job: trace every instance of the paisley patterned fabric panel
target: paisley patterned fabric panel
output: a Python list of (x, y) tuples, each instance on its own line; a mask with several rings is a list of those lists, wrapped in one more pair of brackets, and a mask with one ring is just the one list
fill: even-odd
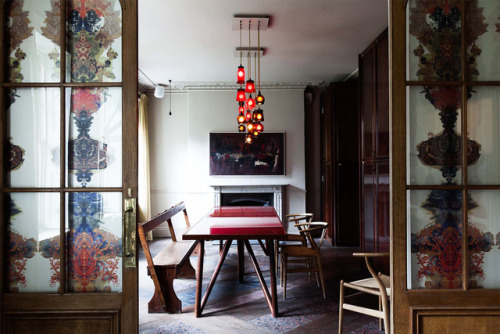
[(122, 39), (122, 23), (121, 6), (119, 0), (68, 0), (67, 23), (67, 65), (66, 81), (71, 82), (120, 82), (122, 78), (122, 61), (121, 57)]
[(8, 77), (10, 82), (60, 82), (60, 70), (59, 66), (60, 54), (60, 13), (59, 0), (38, 0), (34, 1), (26, 0), (12, 0), (9, 8), (7, 25), (8, 35), (7, 39), (8, 45)]
[(7, 179), (9, 186), (14, 187), (58, 187), (60, 183), (60, 169), (59, 165), (60, 149), (60, 140), (59, 136), (60, 124), (60, 90), (56, 88), (18, 88), (9, 91), (9, 106), (7, 110), (9, 146), (8, 144), (9, 155)]
[(66, 92), (68, 104), (66, 114), (69, 125), (67, 146), (68, 154), (68, 183), (70, 187), (120, 187), (122, 183), (122, 120), (121, 113), (122, 107), (121, 88), (68, 88)]
[(413, 86), (408, 88), (407, 106), (408, 110), (407, 117), (407, 133), (408, 137), (407, 144), (407, 183), (413, 185), (440, 185), (448, 178), (456, 184), (461, 184), (461, 124), (460, 120), (461, 114), (461, 89), (454, 87), (425, 87)]
[(409, 248), (409, 255), (408, 289), (428, 288), (453, 289), (460, 289), (462, 285), (462, 200), (461, 190), (438, 190), (428, 191), (414, 190), (408, 192), (408, 229), (411, 233), (408, 240)]
[(483, 190), (481, 191), (470, 191), (470, 197), (476, 201), (477, 207), (469, 211), (469, 231), (468, 235), (469, 253), (469, 288), (485, 288), (496, 289), (500, 288), (500, 204), (500, 190)]
[(12, 193), (8, 199), (9, 217), (10, 217), (7, 230), (7, 241), (8, 292), (15, 293), (29, 293), (38, 292), (43, 293), (57, 293), (60, 285), (60, 230), (59, 226), (60, 212), (60, 206), (59, 193)]
[(67, 194), (67, 247), (68, 261), (67, 266), (68, 292), (120, 292), (122, 288), (122, 200), (121, 193), (104, 193), (76, 192)]
[[(500, 53), (500, 3), (495, 0), (478, 0), (477, 5), (473, 1), (469, 6), (467, 10), (467, 20), (471, 22), (468, 26), (468, 30), (473, 31), (468, 37), (468, 48), (467, 50), (469, 59), (475, 59), (477, 67), (477, 73), (471, 73), (468, 80), (475, 81), (487, 81), (500, 80), (500, 62), (497, 60)], [(480, 56), (476, 57), (474, 56), (480, 51)], [(480, 19), (480, 24), (477, 23)]]
[(407, 81), (452, 81), (461, 80), (461, 49), (462, 13), (460, 9), (460, 0), (410, 0), (407, 7), (407, 20), (410, 24), (407, 33), (408, 48), (407, 53)]
[(496, 185), (500, 184), (500, 115), (499, 111), (500, 101), (500, 87), (472, 87), (474, 92), (468, 100), (467, 109), (467, 117), (469, 138), (478, 142), (481, 146), (480, 152), (481, 156), (477, 163), (472, 165), (468, 166), (468, 184), (481, 185), (489, 184)]

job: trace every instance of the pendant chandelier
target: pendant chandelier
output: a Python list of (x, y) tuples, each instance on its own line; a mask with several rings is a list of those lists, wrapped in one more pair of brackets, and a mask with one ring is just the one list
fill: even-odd
[[(235, 20), (239, 20), (240, 40), (239, 57), (240, 55), (240, 64), (237, 69), (237, 84), (241, 86), (237, 89), (236, 100), (238, 103), (238, 115), (237, 119), (238, 129), (240, 133), (247, 133), (245, 143), (252, 143), (254, 138), (258, 137), (259, 134), (264, 131), (264, 127), (262, 123), (264, 120), (264, 110), (260, 108), (264, 104), (265, 99), (261, 92), (260, 81), (260, 58), (262, 50), (260, 47), (260, 38), (261, 22), (267, 28), (269, 18), (259, 17), (261, 18), (235, 18)], [(244, 50), (242, 46), (242, 31), (244, 22), (248, 24), (248, 50)], [(251, 47), (251, 29), (257, 30), (258, 44), (256, 49)], [(248, 80), (245, 81), (245, 70), (242, 64), (243, 53), (247, 55), (248, 76)], [(252, 55), (254, 58), (254, 67), (255, 73), (254, 78), (257, 79), (257, 91), (254, 80), (252, 80)], [(256, 94), (254, 99), (252, 94)]]

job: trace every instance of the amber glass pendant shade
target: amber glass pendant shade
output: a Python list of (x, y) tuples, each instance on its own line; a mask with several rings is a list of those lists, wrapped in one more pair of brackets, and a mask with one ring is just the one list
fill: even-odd
[(265, 99), (263, 95), (261, 93), (259, 89), (259, 92), (257, 96), (256, 97), (256, 101), (257, 105), (263, 105), (265, 101)]
[(250, 134), (254, 129), (254, 125), (251, 121), (249, 124), (248, 122), (247, 129)]
[(246, 139), (245, 138), (246, 143), (251, 144), (253, 140), (251, 135), (249, 134), (247, 134)]
[(244, 125), (242, 124), (241, 123), (238, 127), (238, 132), (241, 133), (245, 132), (246, 129)]
[(244, 117), (243, 113), (240, 113), (237, 118), (238, 125), (239, 124), (241, 124), (245, 122), (246, 120), (245, 115)]
[(253, 114), (253, 120), (259, 122), (264, 121), (264, 117), (263, 110), (259, 109), (256, 109)]

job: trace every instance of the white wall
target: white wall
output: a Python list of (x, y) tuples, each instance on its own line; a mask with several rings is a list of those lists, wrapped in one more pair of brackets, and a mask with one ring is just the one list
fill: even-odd
[[(237, 132), (237, 105), (234, 91), (191, 91), (179, 93), (172, 93), (172, 116), (169, 116), (169, 98), (167, 93), (164, 99), (151, 98), (149, 106), (150, 151), (151, 161), (151, 204), (153, 216), (160, 212), (181, 201), (185, 200), (191, 223), (196, 223), (213, 205), (212, 185), (282, 184), (287, 184), (286, 200), (284, 204), (284, 214), (291, 212), (305, 212), (304, 104), (302, 89), (265, 90), (266, 103), (263, 107), (265, 119), (264, 123), (264, 132), (285, 132), (286, 141), (285, 145), (286, 175), (282, 176), (209, 176), (209, 132)], [(177, 226), (182, 221), (173, 221)]]

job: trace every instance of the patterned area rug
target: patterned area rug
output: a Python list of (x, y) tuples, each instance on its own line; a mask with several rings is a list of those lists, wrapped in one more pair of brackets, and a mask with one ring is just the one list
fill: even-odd
[(373, 321), (375, 322), (371, 322), (359, 329), (355, 331), (351, 332), (351, 334), (383, 334), (386, 332), (384, 331), (380, 331), (379, 328), (379, 322), (377, 321)]
[(277, 318), (273, 318), (271, 314), (260, 317), (249, 322), (259, 327), (263, 327), (276, 333), (284, 333), (286, 332), (315, 320), (333, 312), (338, 313), (338, 304), (332, 299), (323, 300), (322, 298), (315, 298), (305, 305), (301, 303), (300, 307), (294, 306), (282, 308), (279, 312), (283, 315)]
[(174, 322), (159, 326), (155, 328), (140, 332), (143, 334), (171, 334), (169, 333), (176, 334), (205, 334), (205, 332), (197, 328), (188, 325), (180, 321), (176, 321)]

